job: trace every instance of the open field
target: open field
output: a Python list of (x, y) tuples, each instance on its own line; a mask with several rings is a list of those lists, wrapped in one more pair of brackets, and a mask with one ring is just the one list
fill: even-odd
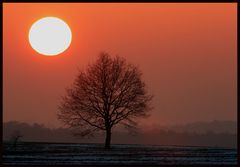
[(52, 164), (70, 164), (93, 165), (116, 165), (120, 164), (129, 165), (140, 165), (138, 164), (147, 165), (174, 164), (237, 164), (237, 150), (228, 148), (200, 147), (165, 146), (137, 145), (129, 145), (113, 144), (111, 150), (104, 150), (104, 149), (102, 144), (77, 144), (45, 143), (23, 142), (18, 144), (16, 151), (10, 143), (4, 143), (3, 158), (4, 164), (34, 164), (39, 165)]

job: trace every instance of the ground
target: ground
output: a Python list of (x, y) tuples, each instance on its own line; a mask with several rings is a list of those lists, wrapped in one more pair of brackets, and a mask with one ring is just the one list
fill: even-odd
[(77, 144), (45, 143), (27, 142), (23, 142), (18, 144), (17, 148), (13, 148), (12, 143), (4, 143), (3, 158), (3, 164), (29, 164), (33, 165), (58, 164), (102, 165), (116, 165), (120, 164), (129, 165), (150, 165), (173, 164), (237, 164), (237, 149), (213, 147), (195, 147), (173, 146), (140, 145), (130, 145), (114, 144), (110, 150), (105, 150), (103, 144)]

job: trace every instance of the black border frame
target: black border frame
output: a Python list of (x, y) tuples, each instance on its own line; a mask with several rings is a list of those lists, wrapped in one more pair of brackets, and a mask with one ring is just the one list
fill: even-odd
[[(239, 69), (238, 48), (239, 48), (238, 37), (239, 37), (238, 30), (239, 26), (238, 17), (239, 4), (240, 0), (195, 0), (197, 1), (191, 0), (138, 0), (86, 0), (35, 0), (37, 1), (31, 0), (2, 0), (1, 3), (1, 15), (2, 13), (1, 22), (2, 26), (3, 24), (3, 4), (6, 3), (233, 3), (237, 5), (237, 164), (235, 165), (197, 165), (193, 164), (187, 165), (176, 164), (172, 165), (150, 165), (152, 166), (146, 165), (124, 165), (129, 167), (132, 166), (136, 167), (137, 166), (146, 167), (144, 166), (151, 167), (172, 166), (183, 166), (187, 167), (192, 166), (198, 167), (217, 166), (221, 167), (233, 166), (235, 167), (240, 166), (240, 124), (239, 119), (240, 121), (240, 115), (238, 110), (239, 96), (239, 91), (238, 87), (239, 79), (239, 72), (238, 74)], [(77, 167), (76, 166), (84, 167), (85, 166), (90, 167), (97, 166), (95, 165), (7, 165), (3, 164), (3, 157), (2, 159), (3, 151), (3, 132), (2, 128), (3, 122), (3, 25), (1, 28), (2, 33), (1, 34), (2, 43), (1, 48), (1, 59), (0, 59), (2, 67), (1, 70), (1, 91), (0, 89), (2, 99), (0, 105), (1, 105), (0, 120), (1, 118), (0, 131), (0, 138), (1, 144), (0, 151), (1, 155), (0, 160), (0, 166), (13, 167), (21, 167), (25, 166), (32, 167), (55, 166), (63, 167), (66, 166), (72, 167), (71, 166)], [(124, 166), (122, 165), (97, 165), (98, 166)]]

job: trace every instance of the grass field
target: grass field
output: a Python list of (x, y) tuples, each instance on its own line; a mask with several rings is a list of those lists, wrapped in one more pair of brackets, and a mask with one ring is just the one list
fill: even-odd
[(18, 144), (15, 149), (10, 143), (3, 143), (3, 160), (4, 164), (32, 164), (30, 165), (64, 164), (96, 165), (141, 165), (150, 165), (173, 164), (237, 164), (237, 150), (228, 148), (202, 147), (194, 147), (172, 146), (162, 146), (140, 145), (124, 145), (118, 144), (112, 145), (111, 150), (105, 150), (102, 144), (77, 144), (45, 143), (23, 142)]

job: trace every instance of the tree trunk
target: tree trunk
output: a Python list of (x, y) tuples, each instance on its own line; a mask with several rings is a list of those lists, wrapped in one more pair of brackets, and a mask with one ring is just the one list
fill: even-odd
[(111, 137), (111, 128), (110, 128), (106, 130), (106, 134), (105, 145), (105, 149), (110, 149)]

